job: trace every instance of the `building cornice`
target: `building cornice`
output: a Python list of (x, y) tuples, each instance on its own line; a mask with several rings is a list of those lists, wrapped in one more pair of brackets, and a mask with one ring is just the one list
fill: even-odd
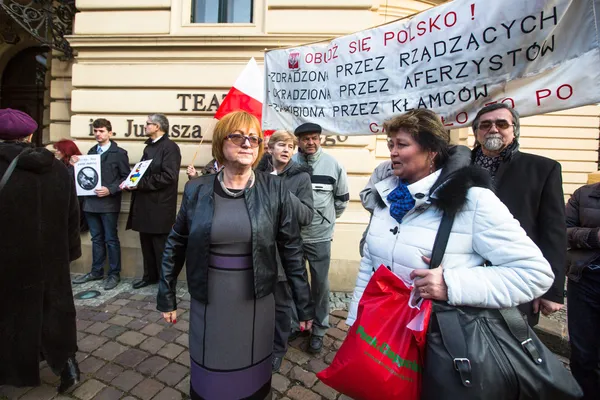
[(148, 47), (171, 48), (181, 47), (181, 48), (202, 46), (207, 47), (247, 47), (261, 49), (272, 49), (303, 45), (316, 42), (334, 39), (330, 34), (266, 34), (262, 35), (195, 35), (191, 36), (169, 35), (73, 35), (65, 37), (74, 49), (106, 48), (144, 48)]

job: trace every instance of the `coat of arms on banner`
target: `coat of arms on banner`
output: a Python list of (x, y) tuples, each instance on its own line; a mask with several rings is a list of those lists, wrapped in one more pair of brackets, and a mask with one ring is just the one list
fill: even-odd
[(289, 53), (288, 64), (289, 69), (298, 69), (299, 67), (299, 61), (300, 53), (298, 52)]

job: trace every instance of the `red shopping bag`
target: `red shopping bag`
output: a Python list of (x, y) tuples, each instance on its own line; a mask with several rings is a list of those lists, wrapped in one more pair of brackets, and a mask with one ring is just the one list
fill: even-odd
[(423, 299), (418, 307), (410, 305), (412, 288), (407, 286), (403, 281), (385, 267), (381, 265), (372, 277), (365, 290), (359, 304), (357, 317), (346, 338), (330, 366), (316, 375), (322, 382), (340, 392), (358, 400), (378, 400), (393, 399), (416, 400), (420, 398), (425, 339), (431, 311), (431, 302)]

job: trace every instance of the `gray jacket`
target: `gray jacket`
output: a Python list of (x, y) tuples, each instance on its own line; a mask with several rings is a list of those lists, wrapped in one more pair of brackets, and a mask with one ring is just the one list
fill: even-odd
[(316, 243), (332, 240), (336, 219), (340, 217), (346, 208), (349, 200), (347, 177), (345, 169), (330, 155), (324, 152), (321, 147), (315, 154), (307, 155), (300, 153), (295, 154), (292, 159), (301, 165), (310, 168), (315, 212), (311, 224), (302, 228), (302, 238), (305, 243)]

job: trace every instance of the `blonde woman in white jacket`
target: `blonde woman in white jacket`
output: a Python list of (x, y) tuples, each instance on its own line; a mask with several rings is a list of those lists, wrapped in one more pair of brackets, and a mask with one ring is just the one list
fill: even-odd
[[(454, 306), (470, 306), (488, 308), (505, 308), (528, 302), (543, 295), (550, 287), (554, 277), (550, 266), (540, 251), (503, 204), (490, 189), (490, 178), (485, 171), (472, 167), (455, 167), (469, 162), (449, 162), (449, 136), (438, 116), (429, 110), (419, 109), (394, 118), (385, 123), (393, 175), (374, 184), (376, 204), (368, 231), (347, 323), (353, 325), (362, 294), (374, 271), (382, 264), (406, 282), (414, 283), (422, 298), (445, 301)], [(456, 213), (448, 243), (440, 268), (428, 269), (434, 241), (444, 211)], [(466, 152), (454, 151), (456, 157), (466, 157)]]

